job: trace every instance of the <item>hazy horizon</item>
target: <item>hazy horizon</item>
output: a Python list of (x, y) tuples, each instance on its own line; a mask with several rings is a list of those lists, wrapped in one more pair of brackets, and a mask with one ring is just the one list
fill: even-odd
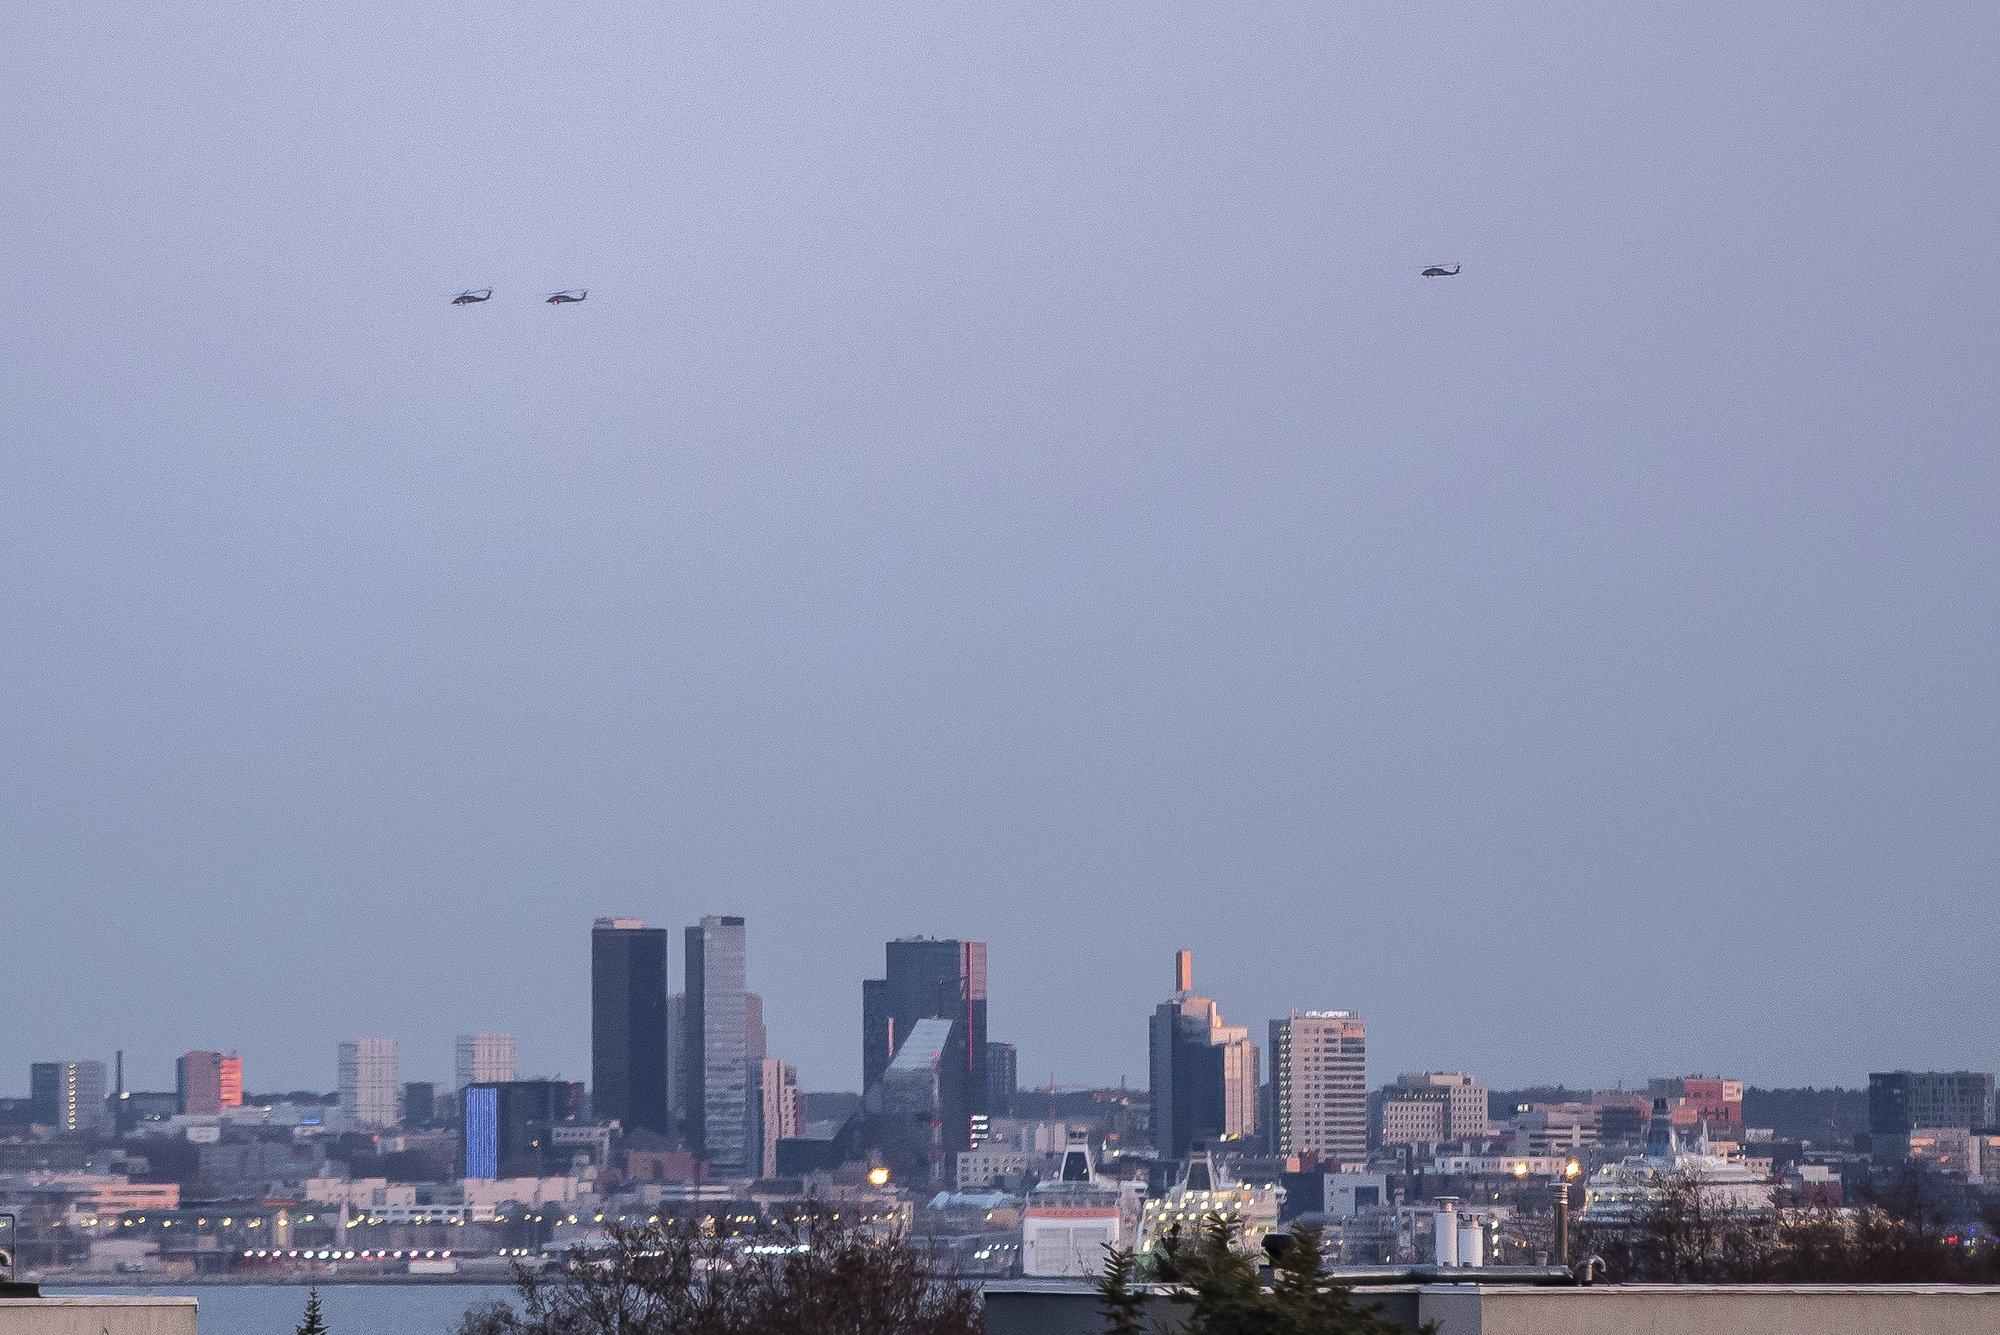
[(447, 1078), (455, 1032), (516, 1031), (523, 1070), (588, 1078), (588, 923), (626, 913), (677, 929), (706, 913), (742, 913), (774, 1052), (818, 1090), (859, 1080), (859, 986), (897, 934), (989, 940), (992, 1036), (1018, 1042), (1022, 1082), (1145, 1082), (1144, 1021), (1189, 945), (1199, 988), (1255, 1034), (1291, 1008), (1352, 1008), (1370, 1024), (1370, 1075), (1463, 1068), (1499, 1086), (1718, 1070), (1765, 1085), (1854, 1084), (1871, 1068), (2000, 1068), (1990, 1011), (2000, 740), (1992, 249), (2000, 213), (1993, 7), (1438, 5), (867, 5), (284, 8), (203, 1), (18, 13), (0, 60), (13, 197), (0, 380), (0, 619), (0, 1091), (25, 1090), (30, 1060), (127, 1055), (130, 1082), (156, 1088), (182, 1049), (237, 1049), (253, 1088), (331, 1087), (340, 1035), (397, 1035), (408, 1079)]

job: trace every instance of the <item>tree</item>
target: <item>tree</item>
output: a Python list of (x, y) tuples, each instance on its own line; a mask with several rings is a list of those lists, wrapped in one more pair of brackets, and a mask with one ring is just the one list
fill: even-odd
[[(1189, 1335), (1407, 1335), (1407, 1329), (1387, 1316), (1376, 1304), (1356, 1304), (1351, 1287), (1332, 1281), (1323, 1274), (1324, 1250), (1319, 1232), (1303, 1229), (1284, 1236), (1285, 1245), (1273, 1245), (1273, 1281), (1266, 1287), (1254, 1258), (1236, 1246), (1235, 1227), (1218, 1217), (1206, 1221), (1192, 1244), (1173, 1233), (1152, 1256), (1153, 1272), (1160, 1281), (1177, 1286), (1172, 1299), (1189, 1305)], [(1113, 1276), (1110, 1261), (1098, 1284), (1100, 1295), (1130, 1290), (1130, 1275)], [(1132, 1328), (1112, 1324), (1111, 1335), (1123, 1335)]]
[(323, 1319), (321, 1301), (315, 1285), (309, 1291), (302, 1319), (295, 1329), (295, 1335), (328, 1335), (329, 1328)]
[(1137, 1258), (1132, 1250), (1107, 1246), (1103, 1272), (1093, 1282), (1099, 1297), (1099, 1304), (1105, 1318), (1107, 1335), (1144, 1335), (1146, 1328), (1142, 1315), (1145, 1298), (1133, 1286), (1137, 1270)]
[(689, 1223), (610, 1228), (605, 1246), (570, 1252), (547, 1274), (516, 1267), (517, 1306), (485, 1304), (466, 1312), (457, 1335), (979, 1335), (982, 1323), (973, 1292), (934, 1269), (928, 1256), (901, 1238), (879, 1239), (844, 1226), (829, 1215), (815, 1212), (774, 1233), (748, 1240), (731, 1240)]
[(1356, 1305), (1351, 1287), (1332, 1282), (1324, 1276), (1322, 1236), (1318, 1229), (1294, 1228), (1289, 1245), (1275, 1252), (1272, 1303), (1279, 1318), (1278, 1329), (1289, 1335), (1402, 1335), (1406, 1328), (1386, 1316), (1377, 1304)]
[(1673, 1175), (1632, 1225), (1584, 1230), (1585, 1248), (1603, 1257), (1610, 1279), (1624, 1281), (1684, 1283), (1990, 1283), (2000, 1279), (2000, 1247), (1970, 1246), (1914, 1176), (1867, 1193), (1855, 1207), (1843, 1211), (1781, 1204), (1773, 1210), (1752, 1212), (1717, 1204), (1692, 1175)]

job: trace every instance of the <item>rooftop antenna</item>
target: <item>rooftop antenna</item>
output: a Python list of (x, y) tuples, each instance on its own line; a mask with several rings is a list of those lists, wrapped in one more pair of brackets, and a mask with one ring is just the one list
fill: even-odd
[(1176, 991), (1182, 993), (1192, 992), (1192, 951), (1184, 948), (1176, 951), (1175, 962)]

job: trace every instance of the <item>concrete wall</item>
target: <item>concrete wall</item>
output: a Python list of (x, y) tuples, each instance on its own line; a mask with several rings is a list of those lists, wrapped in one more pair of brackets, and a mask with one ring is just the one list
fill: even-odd
[[(1357, 1300), (1380, 1303), (1391, 1317), (1414, 1329), (1423, 1321), (1437, 1322), (1438, 1335), (2000, 1335), (2000, 1288), (1933, 1286), (1597, 1286), (1589, 1288), (1463, 1285), (1357, 1288)], [(1085, 1281), (1017, 1280), (991, 1283), (984, 1292), (989, 1335), (1102, 1335), (1106, 1325), (1095, 1294)], [(1157, 1291), (1149, 1295), (1145, 1318), (1162, 1335), (1178, 1335), (1185, 1330), (1188, 1307)]]
[(196, 1301), (192, 1298), (140, 1297), (49, 1297), (45, 1298), (0, 1298), (0, 1335), (196, 1335)]
[[(983, 1290), (988, 1335), (1103, 1335), (1106, 1323), (1096, 1293), (1085, 1280), (1037, 1279), (991, 1282)], [(1143, 1318), (1154, 1335), (1182, 1335), (1187, 1326), (1190, 1306), (1158, 1290), (1147, 1293)], [(1357, 1302), (1381, 1305), (1389, 1316), (1413, 1328), (1417, 1327), (1418, 1291), (1413, 1285), (1357, 1290)]]
[(2000, 1288), (1934, 1286), (1689, 1286), (1621, 1285), (1584, 1288), (1523, 1288), (1438, 1285), (1420, 1290), (1421, 1317), (1438, 1323), (1438, 1335), (1737, 1335), (1993, 1335), (2000, 1330)]

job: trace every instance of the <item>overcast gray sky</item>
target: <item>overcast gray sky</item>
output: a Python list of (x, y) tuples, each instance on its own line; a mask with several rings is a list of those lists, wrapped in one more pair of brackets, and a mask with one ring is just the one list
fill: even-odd
[[(1023, 1079), (1144, 1080), (1143, 1023), (1184, 943), (1230, 1019), (1256, 1027), (1291, 1007), (1352, 1007), (1371, 1022), (1371, 1076), (1424, 1066), (1574, 1082), (1713, 1068), (1767, 1082), (1854, 1081), (1873, 1066), (2000, 1066), (1993, 1012), (2000, 791), (1996, 249), (2000, 10), (1989, 4), (860, 4), (169, 4), (20, 7), (0, 48), (7, 211), (0, 260), (0, 902), (0, 1090), (24, 1090), (30, 1059), (127, 1053), (136, 1084), (163, 1086), (183, 1048), (237, 1048), (254, 1087), (332, 1084), (338, 1035), (399, 1035), (408, 1078), (446, 1075), (455, 1030), (518, 1030), (528, 1069), (586, 1074), (588, 919), (744, 913), (775, 1046), (818, 1089), (857, 1080), (859, 985), (896, 933), (990, 939), (994, 1034), (1019, 1041)], [(453, 291), (491, 284), (491, 304), (451, 309)]]

